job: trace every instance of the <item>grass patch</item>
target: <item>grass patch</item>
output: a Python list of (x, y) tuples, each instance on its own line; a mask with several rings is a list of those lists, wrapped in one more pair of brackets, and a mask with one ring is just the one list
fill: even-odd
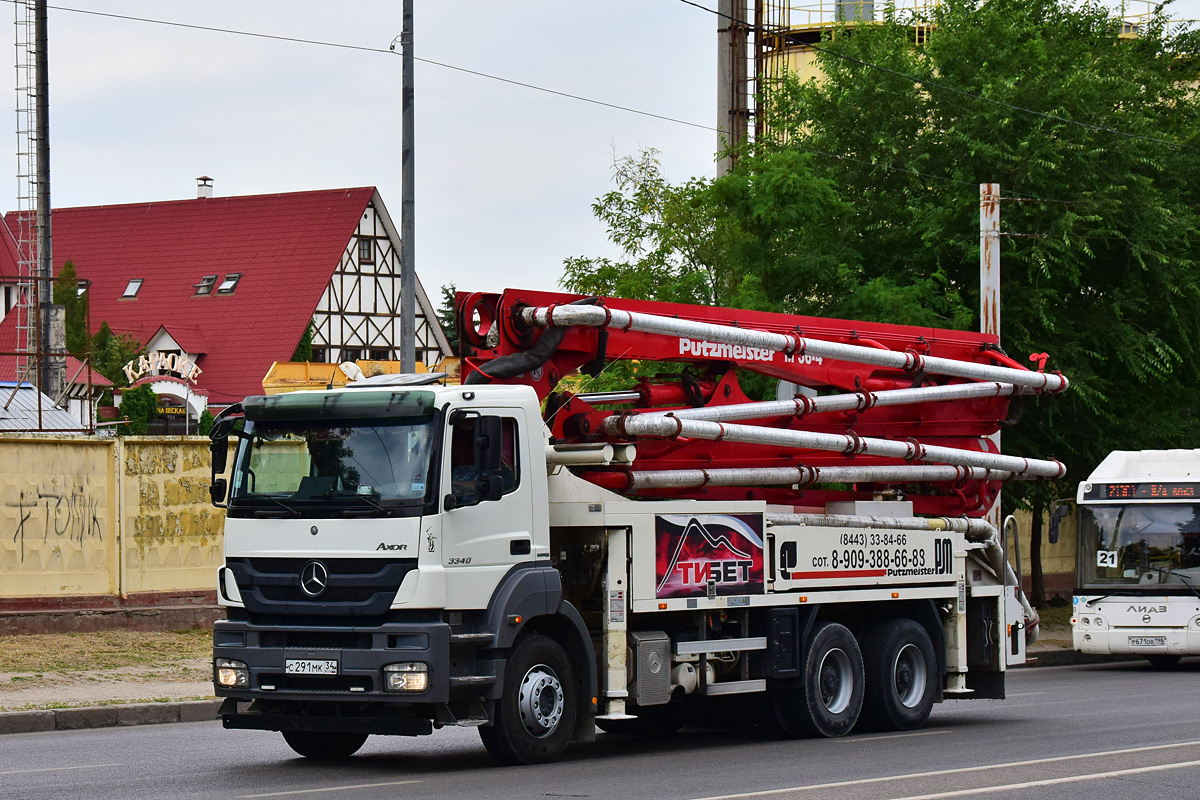
[(1041, 620), (1041, 624), (1044, 629), (1061, 629), (1066, 630), (1070, 628), (1070, 619), (1073, 613), (1073, 607), (1070, 603), (1069, 605), (1055, 606), (1046, 605), (1038, 609), (1038, 613)]
[(18, 673), (31, 672), (70, 672), (127, 667), (169, 667), (182, 660), (211, 657), (212, 635), (210, 631), (195, 629), (181, 632), (148, 632), (112, 630), (83, 633), (8, 635), (0, 636), (0, 672)]

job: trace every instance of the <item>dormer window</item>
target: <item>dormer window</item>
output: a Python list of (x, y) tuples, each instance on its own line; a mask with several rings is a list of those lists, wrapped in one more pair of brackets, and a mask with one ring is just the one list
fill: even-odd
[(217, 293), (228, 294), (233, 293), (243, 273), (232, 273), (226, 275), (225, 280), (218, 286)]
[(201, 278), (200, 282), (194, 285), (196, 295), (207, 295), (211, 293), (217, 277), (216, 275), (206, 275)]
[(135, 298), (137, 295), (143, 283), (143, 279), (131, 279), (128, 283), (121, 298)]

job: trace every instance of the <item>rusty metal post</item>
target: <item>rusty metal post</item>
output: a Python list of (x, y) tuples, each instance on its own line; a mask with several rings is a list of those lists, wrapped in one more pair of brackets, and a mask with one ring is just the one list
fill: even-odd
[[(980, 332), (1000, 335), (1000, 251), (999, 247), (1000, 215), (1000, 188), (998, 183), (982, 183), (980, 187)], [(998, 494), (995, 502), (985, 519), (999, 530), (1002, 521), (1000, 495)], [(997, 453), (1001, 451), (1001, 437), (999, 431), (988, 437)]]

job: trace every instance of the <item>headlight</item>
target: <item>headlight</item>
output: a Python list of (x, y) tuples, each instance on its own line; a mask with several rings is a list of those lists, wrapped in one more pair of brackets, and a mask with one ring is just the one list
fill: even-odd
[(384, 667), (384, 685), (385, 691), (394, 692), (406, 692), (413, 693), (426, 691), (429, 685), (428, 665), (421, 662), (409, 662), (388, 665)]
[(216, 682), (219, 686), (230, 688), (249, 688), (250, 679), (249, 670), (245, 662), (224, 658), (215, 659)]

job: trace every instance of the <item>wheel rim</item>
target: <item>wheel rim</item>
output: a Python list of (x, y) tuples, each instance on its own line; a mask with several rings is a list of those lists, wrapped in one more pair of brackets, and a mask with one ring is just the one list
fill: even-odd
[(927, 683), (927, 667), (925, 659), (919, 648), (910, 643), (900, 649), (893, 664), (893, 673), (896, 693), (900, 703), (907, 708), (914, 708), (920, 704), (924, 696)]
[(554, 731), (562, 717), (565, 703), (563, 687), (554, 672), (548, 666), (539, 664), (531, 668), (522, 679), (519, 690), (518, 706), (524, 728), (532, 735), (539, 738), (547, 736)]
[(839, 714), (846, 710), (850, 704), (854, 683), (854, 677), (849, 656), (842, 649), (834, 648), (823, 655), (819, 668), (819, 690), (822, 703), (831, 714)]

